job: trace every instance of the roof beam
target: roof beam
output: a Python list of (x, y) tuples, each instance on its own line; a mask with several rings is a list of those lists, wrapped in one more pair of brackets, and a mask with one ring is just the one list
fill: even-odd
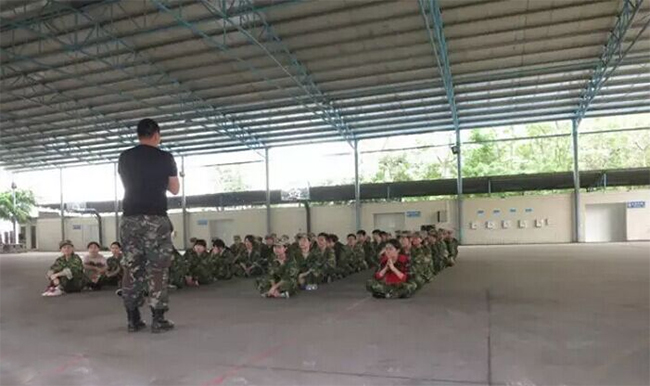
[(455, 94), (452, 75), (451, 73), (446, 42), (444, 35), (441, 11), (437, 0), (418, 0), (421, 12), (424, 18), (428, 38), (433, 50), (446, 94), (447, 100), (452, 116), (453, 125), (458, 131), (459, 125), (458, 111), (455, 100)]
[(574, 114), (575, 124), (577, 127), (587, 112), (593, 99), (597, 96), (599, 91), (610, 76), (623, 61), (628, 52), (648, 26), (650, 19), (648, 19), (638, 34), (625, 50), (623, 50), (623, 44), (625, 36), (632, 23), (635, 16), (638, 12), (643, 0), (623, 0), (623, 4), (614, 27), (610, 34), (607, 42), (590, 80), (581, 95), (579, 104)]
[[(23, 24), (9, 20), (0, 20), (5, 24), (30, 31), (43, 39), (50, 39), (58, 43), (65, 49), (67, 54), (74, 53), (80, 53), (109, 68), (123, 72), (149, 87), (158, 88), (161, 83), (170, 84), (180, 91), (177, 100), (183, 110), (199, 111), (206, 119), (217, 124), (217, 131), (240, 141), (252, 150), (257, 151), (266, 146), (231, 119), (218, 111), (216, 107), (209, 104), (166, 72), (162, 68), (145, 57), (133, 46), (105, 29), (103, 25), (83, 10), (76, 9), (67, 5), (57, 3), (57, 6), (68, 9), (77, 16), (74, 20), (92, 23), (94, 27), (84, 38), (82, 44), (78, 44), (79, 36), (75, 34), (70, 37), (70, 42), (60, 37), (62, 32), (51, 23), (46, 22), (37, 24), (38, 28), (32, 27), (29, 23)], [(3, 49), (15, 58), (28, 60), (60, 73), (71, 75), (57, 68), (53, 68), (29, 57), (18, 55), (11, 51)], [(98, 54), (94, 54), (84, 45), (87, 41), (98, 38), (102, 40), (110, 39), (108, 42), (96, 45), (94, 50)], [(99, 54), (113, 52), (116, 47), (121, 54), (107, 58), (101, 57)], [(147, 67), (145, 71), (134, 68), (127, 70), (128, 65), (134, 64)], [(124, 95), (120, 90), (110, 90), (115, 94)], [(132, 97), (137, 102), (142, 102)]]
[[(323, 93), (318, 89), (304, 65), (296, 58), (273, 30), (264, 17), (249, 0), (241, 0), (237, 4), (244, 4), (243, 8), (251, 11), (235, 18), (229, 15), (229, 4), (224, 1), (215, 1), (211, 2), (202, 0), (201, 4), (218, 20), (233, 27), (238, 31), (251, 43), (259, 47), (301, 90), (316, 107), (313, 108), (292, 92), (287, 90), (291, 99), (303, 106), (317, 117), (334, 127), (341, 134), (342, 138), (352, 146), (354, 139), (354, 134), (343, 120), (340, 113), (332, 103), (326, 99)], [(169, 14), (180, 24), (184, 26), (203, 39), (208, 46), (217, 50), (271, 85), (278, 90), (286, 90), (277, 80), (266, 75), (250, 62), (234, 54), (225, 40), (220, 41), (202, 30), (184, 16), (182, 7), (173, 10), (168, 0), (150, 0), (162, 11)], [(284, 55), (284, 59), (288, 61), (289, 67), (282, 64), (276, 55)], [(256, 36), (261, 36), (265, 43), (260, 42)]]

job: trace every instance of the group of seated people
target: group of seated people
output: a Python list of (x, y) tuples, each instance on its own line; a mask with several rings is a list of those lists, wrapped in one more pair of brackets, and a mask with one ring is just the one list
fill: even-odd
[[(396, 232), (396, 236), (379, 230), (372, 231), (372, 239), (362, 230), (347, 235), (347, 244), (342, 243), (336, 235), (324, 233), (316, 234), (298, 233), (292, 242), (288, 236), (267, 235), (264, 239), (248, 234), (242, 242), (241, 236), (235, 236), (233, 244), (228, 247), (222, 239), (213, 239), (210, 248), (205, 240), (192, 238), (193, 247), (182, 253), (174, 249), (169, 275), (170, 288), (194, 287), (230, 279), (234, 277), (255, 278), (255, 284), (262, 297), (277, 298), (289, 298), (301, 290), (316, 290), (319, 286), (371, 268), (376, 271), (365, 285), (375, 298), (408, 298), (445, 268), (454, 265), (458, 251), (458, 243), (450, 231), (442, 229), (419, 232)], [(83, 260), (76, 255), (71, 241), (63, 241), (60, 245), (62, 256), (57, 259), (48, 272), (49, 286), (42, 296), (58, 296), (64, 293), (80, 291), (84, 289), (99, 290), (105, 285), (121, 283), (121, 249), (118, 241), (111, 244), (112, 257), (105, 259), (99, 252), (99, 244), (95, 242), (88, 243), (88, 253)]]
[[(100, 244), (92, 240), (87, 246), (88, 254), (82, 259), (75, 253), (74, 246), (70, 240), (64, 240), (58, 244), (62, 256), (57, 258), (46, 274), (49, 283), (46, 291), (41, 295), (46, 297), (57, 296), (72, 292), (79, 292), (83, 290), (99, 290), (105, 285), (121, 286), (123, 269), (121, 265), (122, 257), (121, 244), (115, 240), (110, 247), (111, 255), (107, 260), (100, 252)], [(119, 288), (116, 293), (120, 294)]]

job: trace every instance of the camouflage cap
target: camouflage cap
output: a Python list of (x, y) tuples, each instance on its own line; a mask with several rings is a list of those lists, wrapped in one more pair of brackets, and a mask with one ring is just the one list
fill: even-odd
[(308, 240), (309, 240), (309, 235), (306, 233), (298, 233), (296, 236), (297, 239), (299, 240), (304, 238)]
[(424, 235), (420, 232), (414, 232), (411, 234), (411, 238), (416, 238), (423, 239), (424, 237)]
[(240, 235), (235, 235), (233, 238), (234, 241), (237, 242), (241, 242), (241, 240), (242, 240)]
[(276, 239), (275, 235), (271, 234), (267, 234), (264, 239), (266, 240), (271, 239), (275, 240)]
[(274, 241), (274, 246), (277, 245), (287, 246), (290, 245), (290, 241), (288, 237), (287, 237), (284, 236), (279, 238)]
[(69, 246), (74, 247), (73, 242), (72, 244), (71, 240), (64, 240), (59, 243), (59, 249), (63, 248), (65, 246)]

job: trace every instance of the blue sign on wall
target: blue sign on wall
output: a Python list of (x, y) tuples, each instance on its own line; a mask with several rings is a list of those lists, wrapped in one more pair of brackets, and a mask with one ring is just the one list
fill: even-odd
[(533, 211), (533, 209), (531, 208), (526, 208), (525, 211), (527, 213), (529, 213)]
[(80, 225), (73, 225), (73, 230), (81, 230), (82, 228), (82, 226)]
[(645, 201), (630, 201), (632, 202), (627, 202), (627, 208), (645, 208), (646, 204)]
[(493, 214), (499, 214), (501, 213), (500, 209), (494, 209), (493, 212)]
[(515, 208), (511, 208), (509, 209), (510, 213), (516, 213), (517, 211), (517, 209)]
[(208, 220), (202, 219), (197, 221), (197, 225), (202, 226), (207, 226), (208, 224)]
[(406, 213), (406, 217), (411, 218), (417, 218), (421, 217), (421, 211), (407, 211)]
[(481, 216), (484, 214), (484, 210), (478, 210), (477, 213), (480, 217)]

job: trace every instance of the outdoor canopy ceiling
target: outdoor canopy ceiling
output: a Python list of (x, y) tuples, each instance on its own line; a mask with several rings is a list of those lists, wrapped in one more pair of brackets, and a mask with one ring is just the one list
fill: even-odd
[(356, 140), (564, 119), (650, 112), (650, 5), (648, 0), (414, 0), (404, 1), (358, 0), (301, 1), (287, 0), (214, 0), (42, 1), (20, 0), (0, 3), (0, 166), (19, 171), (116, 161), (121, 151), (135, 144), (135, 124), (144, 117), (154, 118), (161, 124), (165, 147), (178, 155), (186, 155), (253, 150), (263, 154), (264, 148), (345, 140), (353, 146)]

